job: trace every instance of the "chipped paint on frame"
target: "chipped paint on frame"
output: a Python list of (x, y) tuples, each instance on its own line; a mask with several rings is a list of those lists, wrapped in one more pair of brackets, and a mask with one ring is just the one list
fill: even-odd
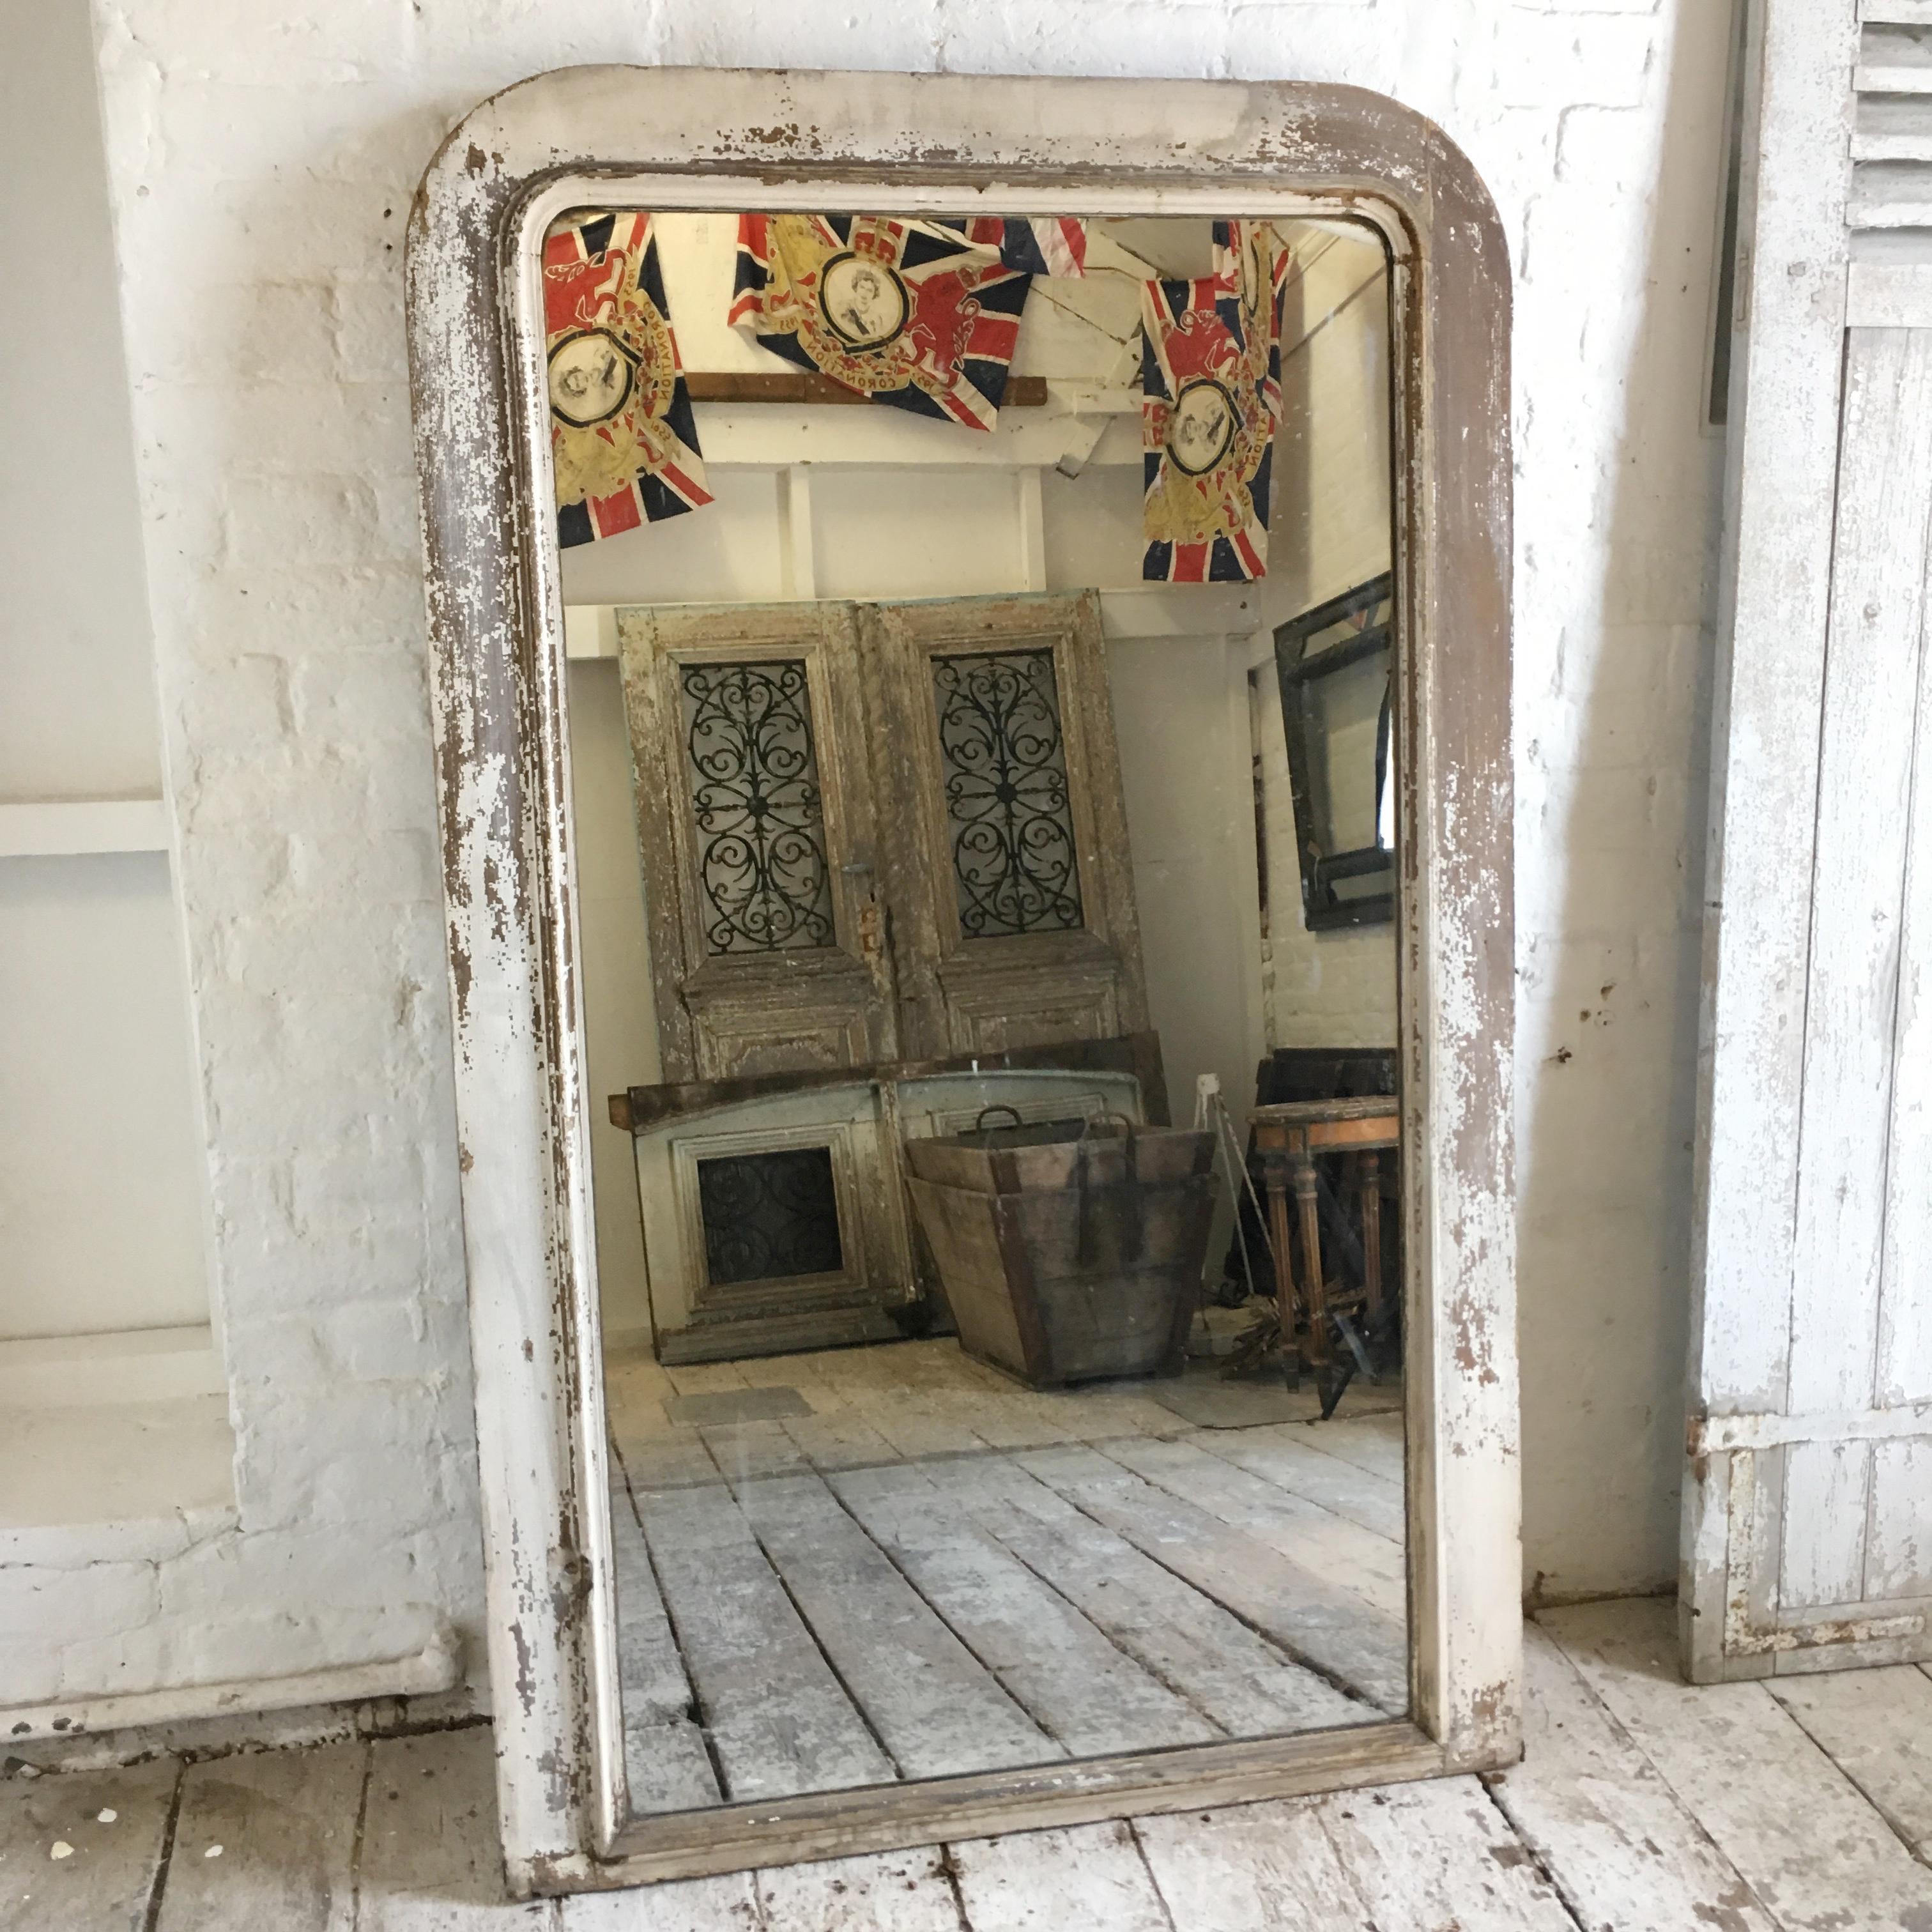
[[(915, 1790), (849, 1794), (816, 1822), (773, 1823), (746, 1850), (744, 1820), (652, 1821), (655, 1850), (623, 1834), (579, 994), (560, 602), (548, 499), (535, 236), (556, 209), (592, 196), (640, 206), (952, 206), (995, 194), (1004, 210), (1351, 215), (1375, 226), (1390, 253), (1403, 745), (1401, 927), (1413, 1725), (1344, 1751), (1318, 1736), (1164, 1754), (1198, 1767), (1141, 1781), (1128, 1760), (1005, 1780), (1034, 1822), (1496, 1766), (1520, 1750), (1520, 1487), (1514, 1301), (1510, 504), (1507, 250), (1473, 170), (1433, 124), (1386, 98), (1352, 87), (583, 68), (518, 84), (478, 107), (446, 139), (416, 196), (409, 228), (410, 338), (422, 501), (492, 1651), (501, 1833), (512, 1882), (527, 1892), (928, 1841), (961, 1822)], [(1003, 1817), (998, 1789), (970, 1814), (988, 1829)]]

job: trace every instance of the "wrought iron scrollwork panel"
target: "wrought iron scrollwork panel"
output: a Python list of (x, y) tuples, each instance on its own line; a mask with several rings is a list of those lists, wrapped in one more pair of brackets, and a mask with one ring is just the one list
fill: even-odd
[(703, 1159), (697, 1165), (707, 1281), (712, 1287), (838, 1272), (844, 1266), (833, 1172), (830, 1150), (820, 1146)]
[(935, 657), (932, 664), (960, 926), (968, 938), (1018, 935), (1078, 929), (1084, 922), (1059, 698), (1051, 650)]
[(698, 874), (704, 901), (705, 944), (713, 956), (826, 947), (835, 943), (831, 881), (806, 664), (801, 660), (772, 662), (685, 664), (681, 669), (688, 786), (698, 838)]

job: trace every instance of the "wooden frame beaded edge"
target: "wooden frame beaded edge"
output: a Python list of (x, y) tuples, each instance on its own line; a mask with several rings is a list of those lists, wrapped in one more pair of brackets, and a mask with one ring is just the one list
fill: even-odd
[[(1520, 1754), (1520, 1491), (1517, 1465), (1512, 1102), (1514, 1052), (1508, 255), (1493, 207), (1468, 160), (1431, 122), (1385, 98), (1346, 86), (592, 67), (552, 71), (513, 86), (474, 110), (432, 160), (411, 211), (407, 261), (410, 350), (427, 581), (501, 1829), (507, 1877), (519, 1893), (570, 1891), (937, 1841), (946, 1838), (1488, 1768)], [(912, 209), (988, 202), (1004, 212), (1334, 216), (1366, 222), (1389, 250), (1402, 747), (1399, 921), (1412, 1721), (626, 1820), (623, 1802), (569, 793), (558, 556), (550, 532), (537, 238), (565, 208), (598, 202), (729, 209), (890, 204)]]

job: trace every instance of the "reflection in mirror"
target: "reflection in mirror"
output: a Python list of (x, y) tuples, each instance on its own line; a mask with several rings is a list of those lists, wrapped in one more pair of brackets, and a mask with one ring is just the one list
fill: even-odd
[(1400, 743), (1392, 727), (1388, 286), (1380, 241), (1345, 223), (582, 212), (552, 229), (544, 268), (561, 561), (593, 1154), (626, 1776), (636, 1816), (1376, 1722), (1408, 1708), (1399, 1192), (1393, 937), (1293, 916), (1315, 808), (1323, 856), (1378, 854), (1388, 895)]
[(1392, 576), (1384, 572), (1278, 627), (1274, 634), (1282, 712), (1292, 771), (1304, 914), (1310, 930), (1392, 919), (1395, 797), (1390, 761), (1394, 703)]

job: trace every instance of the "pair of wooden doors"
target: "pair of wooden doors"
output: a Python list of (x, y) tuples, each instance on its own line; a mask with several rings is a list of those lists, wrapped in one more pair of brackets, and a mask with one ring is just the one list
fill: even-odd
[(1090, 593), (912, 602), (625, 608), (617, 614), (664, 1078), (675, 1082), (859, 1066), (1112, 1036), (1145, 1027), (1145, 1003), (1124, 811), (1096, 604)]

